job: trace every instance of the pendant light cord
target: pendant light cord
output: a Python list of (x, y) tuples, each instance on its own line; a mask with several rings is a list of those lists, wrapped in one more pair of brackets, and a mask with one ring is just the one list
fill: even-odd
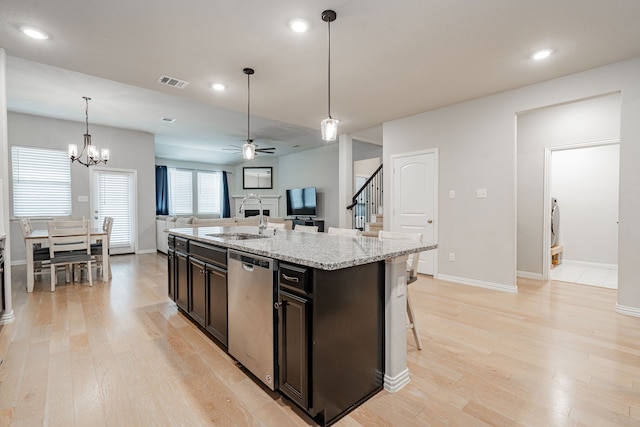
[(89, 134), (88, 125), (88, 101), (92, 98), (84, 97), (86, 103), (85, 110), (85, 116), (86, 128), (86, 132), (87, 136)]
[(247, 74), (248, 95), (247, 100), (247, 143), (251, 143), (250, 134), (250, 75), (248, 72)]
[(331, 21), (328, 21), (328, 76), (328, 117), (331, 118), (330, 110), (331, 100), (331, 44), (330, 25)]

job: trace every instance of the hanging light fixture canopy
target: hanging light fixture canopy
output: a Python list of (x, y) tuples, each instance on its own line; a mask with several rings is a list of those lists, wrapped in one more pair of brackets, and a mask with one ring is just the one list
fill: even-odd
[[(103, 148), (100, 151), (100, 155), (98, 148), (91, 143), (91, 135), (89, 134), (88, 121), (88, 102), (92, 99), (88, 97), (82, 97), (85, 101), (85, 112), (86, 132), (84, 135), (83, 149), (79, 154), (77, 144), (69, 144), (68, 149), (68, 153), (72, 163), (75, 161), (87, 167), (101, 163), (107, 164), (109, 157), (109, 149)], [(83, 155), (86, 158), (83, 160)]]
[(331, 22), (335, 21), (337, 16), (335, 11), (331, 10), (326, 10), (322, 12), (321, 17), (323, 21), (327, 22), (328, 26), (328, 116), (321, 123), (321, 127), (322, 139), (325, 141), (336, 141), (338, 130), (338, 120), (331, 117), (330, 106), (331, 108), (331, 47), (330, 24)]
[(244, 68), (243, 71), (247, 76), (248, 93), (247, 102), (247, 138), (246, 143), (242, 147), (242, 152), (244, 160), (252, 160), (255, 156), (255, 145), (253, 145), (253, 141), (250, 137), (250, 76), (254, 74), (254, 69), (250, 68)]

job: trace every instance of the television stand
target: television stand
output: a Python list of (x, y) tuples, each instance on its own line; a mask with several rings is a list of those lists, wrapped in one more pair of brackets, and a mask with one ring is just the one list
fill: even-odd
[(297, 217), (294, 219), (292, 219), (294, 230), (296, 225), (314, 226), (318, 226), (318, 231), (320, 232), (324, 232), (324, 220), (319, 220), (310, 218), (308, 219), (301, 219)]

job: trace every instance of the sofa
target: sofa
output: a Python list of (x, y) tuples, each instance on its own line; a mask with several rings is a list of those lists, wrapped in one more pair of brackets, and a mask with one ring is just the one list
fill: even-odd
[[(156, 216), (156, 240), (157, 250), (166, 254), (168, 249), (167, 236), (166, 230), (174, 228), (216, 226), (222, 227), (229, 226), (258, 226), (259, 222), (259, 216), (226, 218), (198, 218), (194, 216), (185, 217), (163, 216)], [(270, 223), (285, 223), (285, 229), (292, 230), (292, 221), (285, 218), (264, 216), (263, 220), (267, 225)]]

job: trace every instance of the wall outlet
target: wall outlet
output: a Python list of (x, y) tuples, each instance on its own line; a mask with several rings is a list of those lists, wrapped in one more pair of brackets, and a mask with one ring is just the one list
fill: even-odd
[(451, 252), (449, 254), (449, 261), (451, 262), (455, 262), (455, 253)]
[(449, 198), (451, 199), (455, 199), (456, 195), (455, 194), (455, 190), (450, 190), (449, 193)]
[(481, 189), (477, 189), (477, 198), (487, 198), (487, 189), (485, 188)]

